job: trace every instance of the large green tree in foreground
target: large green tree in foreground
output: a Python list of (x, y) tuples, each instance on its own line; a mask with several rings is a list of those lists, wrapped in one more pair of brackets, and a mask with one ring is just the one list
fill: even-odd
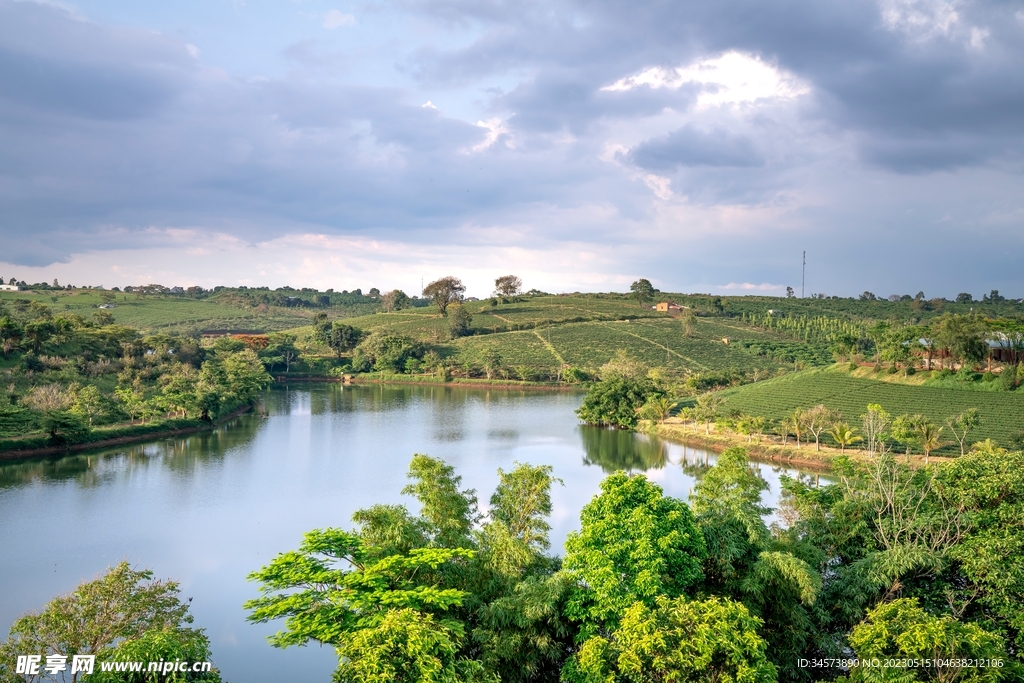
[[(47, 655), (64, 655), (67, 659), (67, 671), (38, 679), (77, 681), (81, 674), (70, 672), (73, 655), (93, 655), (97, 658), (94, 673), (85, 677), (87, 681), (134, 683), (150, 680), (143, 674), (101, 672), (99, 661), (211, 661), (209, 641), (202, 630), (191, 627), (192, 620), (188, 605), (180, 600), (176, 582), (154, 580), (152, 571), (132, 569), (127, 562), (122, 562), (97, 579), (83, 583), (70, 593), (56, 597), (39, 611), (22, 616), (12, 625), (8, 639), (0, 645), (0, 681), (24, 683), (24, 675), (15, 673), (17, 655), (41, 655), (44, 665)], [(218, 671), (173, 673), (160, 679), (168, 682), (191, 681), (221, 681)]]
[[(356, 529), (311, 531), (298, 550), (280, 555), (253, 575), (263, 595), (247, 604), (252, 621), (284, 620), (284, 627), (270, 642), (282, 647), (315, 641), (335, 646), (340, 660), (334, 680), (356, 683), (395, 681), (475, 681), (597, 683), (696, 681), (742, 683), (849, 681), (1024, 681), (1021, 663), (1024, 598), (1024, 455), (982, 445), (952, 464), (914, 469), (884, 453), (865, 465), (841, 460), (832, 484), (821, 486), (783, 476), (782, 524), (768, 525), (762, 497), (768, 485), (740, 448), (723, 452), (714, 467), (701, 470), (689, 503), (667, 496), (643, 475), (610, 474), (581, 513), (579, 530), (566, 539), (564, 562), (548, 554), (553, 479), (551, 467), (520, 465), (500, 476), (483, 515), (476, 496), (447, 463), (421, 454), (413, 458), (405, 491), (419, 502), (417, 515), (401, 505), (378, 505), (355, 513)], [(985, 668), (946, 663), (936, 667), (817, 669), (798, 663), (805, 658), (848, 657), (851, 652), (867, 658), (994, 659), (1002, 665)]]

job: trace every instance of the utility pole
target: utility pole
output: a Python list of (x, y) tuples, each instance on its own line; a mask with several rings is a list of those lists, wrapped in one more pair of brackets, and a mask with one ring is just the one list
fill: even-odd
[(806, 251), (803, 251), (802, 271), (801, 288), (801, 298), (804, 298), (805, 294), (805, 282), (806, 260)]

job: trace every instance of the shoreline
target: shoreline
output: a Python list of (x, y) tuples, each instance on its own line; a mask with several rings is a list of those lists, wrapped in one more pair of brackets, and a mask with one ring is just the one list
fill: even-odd
[(136, 434), (131, 434), (95, 441), (73, 444), (65, 446), (49, 446), (40, 448), (22, 449), (15, 449), (0, 451), (0, 461), (26, 460), (104, 448), (132, 443), (183, 436), (214, 429), (235, 418), (252, 410), (254, 406), (250, 405), (237, 409), (217, 420), (205, 424)]
[[(766, 434), (761, 441), (756, 440), (748, 442), (745, 435), (716, 432), (709, 434), (694, 431), (682, 423), (667, 422), (651, 426), (646, 432), (665, 440), (718, 453), (732, 447), (744, 447), (751, 459), (828, 473), (833, 471), (834, 459), (843, 456), (855, 461), (869, 461), (868, 456), (862, 450), (853, 449), (847, 454), (833, 447), (822, 445), (821, 450), (815, 452), (813, 444), (804, 443), (799, 449), (793, 445), (770, 441)], [(924, 466), (924, 456), (919, 454), (911, 454), (909, 463), (916, 467)], [(955, 458), (932, 455), (928, 464), (938, 464), (951, 461)], [(904, 456), (897, 453), (898, 458)]]
[(580, 386), (563, 383), (534, 382), (510, 380), (490, 380), (479, 378), (454, 378), (446, 380), (430, 376), (418, 375), (403, 376), (399, 375), (376, 376), (368, 375), (345, 375), (341, 377), (335, 377), (315, 375), (303, 376), (290, 376), (280, 375), (274, 377), (276, 383), (302, 382), (330, 382), (356, 386), (371, 384), (420, 385), (473, 388), (516, 389), (540, 391), (584, 391)]

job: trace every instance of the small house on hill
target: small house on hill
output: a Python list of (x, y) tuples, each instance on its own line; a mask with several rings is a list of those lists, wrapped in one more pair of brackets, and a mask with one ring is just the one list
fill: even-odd
[(673, 302), (662, 302), (655, 305), (654, 310), (661, 312), (677, 312), (683, 310), (685, 307), (679, 305)]
[(19, 291), (20, 287), (16, 285), (0, 284), (0, 291)]

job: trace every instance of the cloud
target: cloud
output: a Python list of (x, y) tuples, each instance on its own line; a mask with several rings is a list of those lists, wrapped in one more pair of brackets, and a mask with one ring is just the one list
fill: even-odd
[(718, 57), (696, 61), (684, 67), (672, 68), (653, 67), (633, 76), (626, 77), (602, 88), (603, 91), (622, 92), (641, 87), (677, 89), (688, 84), (699, 84), (703, 86), (697, 100), (699, 106), (746, 103), (768, 98), (780, 98), (789, 99), (808, 93), (809, 87), (791, 74), (785, 73), (766, 63), (756, 56), (730, 51)]
[[(32, 271), (141, 266), (161, 279), (256, 277), (246, 265), (281, 253), (283, 266), (264, 277), (316, 282), (351, 276), (351, 287), (407, 275), (417, 254), (440, 271), (472, 273), (484, 283), (499, 254), (548, 288), (625, 287), (642, 272), (665, 289), (711, 283), (793, 283), (794, 255), (807, 248), (818, 268), (810, 291), (938, 290), (957, 272), (961, 286), (1012, 291), (1024, 284), (1012, 257), (1024, 234), (1024, 200), (1019, 192), (1024, 144), (1023, 13), (1005, 3), (883, 2), (822, 3), (805, 0), (769, 7), (752, 0), (662, 3), (641, 8), (623, 1), (397, 0), (368, 8), (357, 32), (325, 33), (330, 18), (352, 23), (339, 9), (299, 22), (287, 2), (246, 6), (246, 19), (259, 29), (241, 35), (214, 23), (201, 24), (185, 38), (173, 21), (143, 14), (114, 26), (48, 4), (0, 1), (0, 258)], [(915, 254), (894, 271), (877, 255), (910, 243)], [(348, 272), (345, 249), (362, 265)]]
[(322, 24), (324, 28), (331, 29), (336, 29), (345, 26), (354, 25), (356, 22), (354, 15), (342, 13), (340, 10), (332, 9), (325, 13)]
[(764, 160), (748, 137), (732, 135), (722, 128), (716, 128), (709, 131), (701, 131), (691, 125), (687, 125), (667, 135), (647, 140), (629, 150), (625, 157), (632, 163), (643, 168), (653, 170), (671, 170), (681, 166), (746, 167), (763, 165)]

